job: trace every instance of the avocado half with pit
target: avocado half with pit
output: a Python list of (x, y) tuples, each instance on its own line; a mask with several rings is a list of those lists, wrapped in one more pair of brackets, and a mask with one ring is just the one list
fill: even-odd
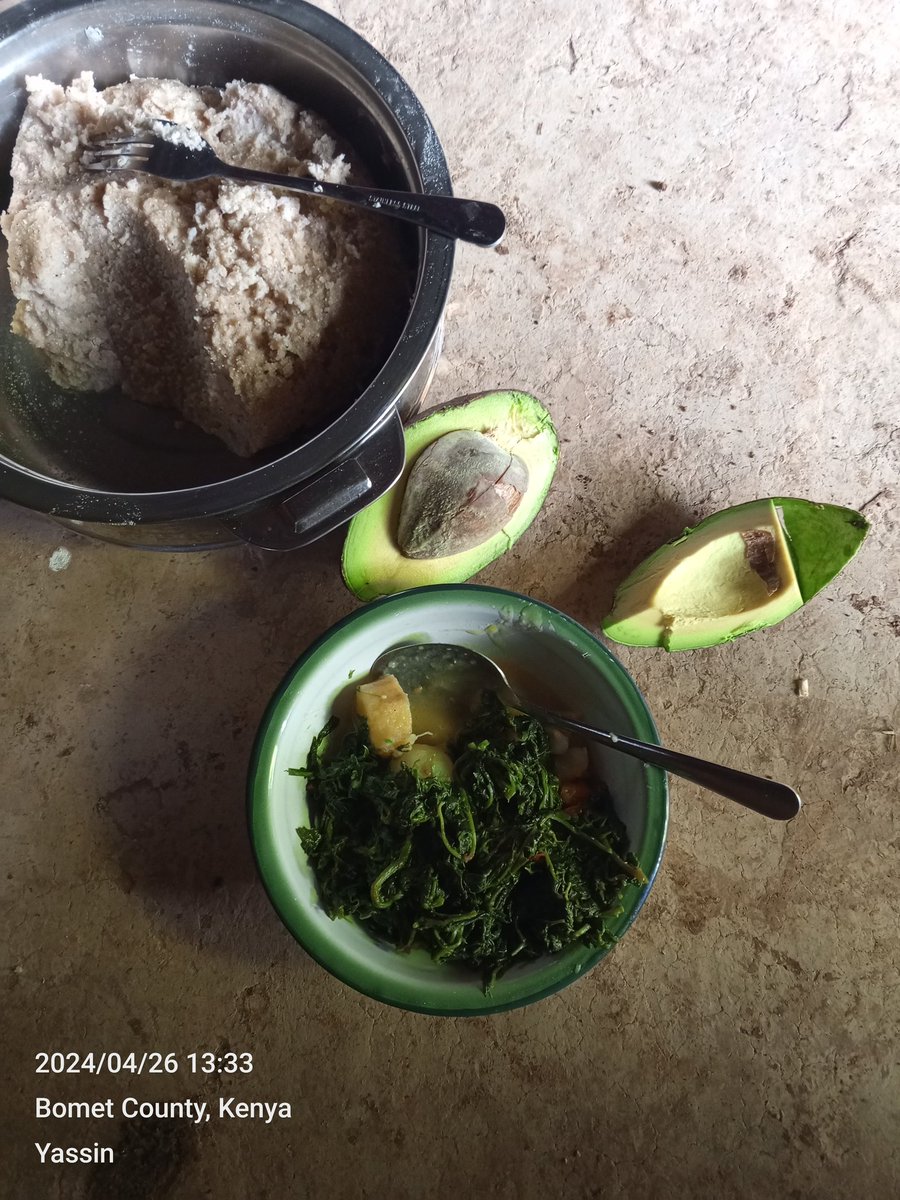
[(617, 590), (612, 611), (601, 624), (606, 636), (623, 644), (662, 647), (670, 651), (702, 648), (724, 643), (744, 634), (779, 623), (813, 597), (845, 566), (858, 550), (869, 526), (865, 518), (855, 510), (793, 498), (772, 498), (750, 502), (716, 513), (645, 559)]
[(364, 601), (426, 584), (463, 582), (511, 548), (534, 520), (549, 490), (558, 462), (558, 438), (549, 414), (536, 398), (519, 390), (484, 393), (431, 410), (405, 430), (406, 466), (396, 486), (352, 519), (342, 554), (343, 577), (349, 589)]

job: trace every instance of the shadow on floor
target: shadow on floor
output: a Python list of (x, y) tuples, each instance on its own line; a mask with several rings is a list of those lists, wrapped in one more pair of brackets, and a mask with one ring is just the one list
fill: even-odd
[(602, 619), (611, 610), (616, 589), (642, 560), (665, 543), (678, 537), (690, 524), (695, 523), (695, 516), (684, 505), (674, 502), (663, 502), (657, 504), (617, 536), (606, 537), (598, 541), (574, 584), (569, 585), (551, 599), (552, 603), (592, 630), (598, 630)]
[(120, 781), (100, 792), (94, 806), (101, 833), (118, 866), (118, 882), (123, 891), (138, 893), (157, 921), (202, 949), (216, 948), (246, 959), (265, 962), (294, 949), (267, 899), (254, 864), (248, 836), (245, 793), (248, 765), (258, 724), (280, 680), (309, 644), (355, 604), (339, 583), (339, 536), (288, 555), (275, 556), (253, 550), (221, 552), (211, 555), (201, 578), (209, 593), (189, 611), (180, 611), (181, 594), (158, 622), (146, 621), (151, 633), (135, 655), (134, 670), (119, 679), (105, 726), (95, 726), (98, 763), (109, 763)]

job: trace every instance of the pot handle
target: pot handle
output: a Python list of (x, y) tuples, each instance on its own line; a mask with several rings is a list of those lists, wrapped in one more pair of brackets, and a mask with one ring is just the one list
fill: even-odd
[(399, 414), (395, 408), (386, 422), (358, 448), (356, 454), (339, 462), (302, 484), (299, 489), (281, 497), (269, 506), (221, 518), (230, 529), (246, 542), (268, 550), (286, 551), (308, 545), (343, 524), (390, 488), (399, 478), (405, 464), (405, 442)]

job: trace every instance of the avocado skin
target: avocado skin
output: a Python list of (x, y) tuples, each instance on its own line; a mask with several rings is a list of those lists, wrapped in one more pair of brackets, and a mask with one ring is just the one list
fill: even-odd
[[(347, 587), (361, 600), (369, 600), (417, 586), (440, 583), (464, 582), (512, 547), (534, 520), (548, 493), (557, 466), (559, 450), (558, 438), (550, 414), (534, 396), (517, 390), (483, 392), (430, 409), (405, 430), (407, 466), (395, 487), (352, 519), (349, 525), (342, 556), (342, 574)], [(414, 462), (424, 449), (444, 434), (456, 430), (474, 430), (494, 439), (500, 446), (521, 457), (528, 469), (528, 489), (506, 526), (483, 543), (459, 554), (433, 559), (408, 559), (401, 553), (396, 537), (404, 489)]]
[(869, 523), (861, 513), (845, 507), (793, 498), (773, 498), (773, 504), (781, 511), (783, 524), (804, 604), (830, 582), (857, 553), (869, 528)]

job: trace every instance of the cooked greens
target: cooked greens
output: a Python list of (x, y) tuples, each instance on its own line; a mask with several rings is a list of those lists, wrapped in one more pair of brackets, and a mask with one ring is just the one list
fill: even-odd
[(494, 693), (488, 692), (450, 752), (455, 761), (452, 781), (420, 776), (406, 766), (394, 772), (369, 744), (366, 722), (361, 719), (334, 749), (334, 718), (314, 740), (306, 766), (291, 772), (307, 778), (312, 825), (297, 831), (315, 872), (320, 903), (331, 918), (356, 918), (371, 934), (399, 948), (424, 947), (435, 960), (457, 962), (482, 971), (486, 990), (511, 964), (561, 950), (578, 940), (589, 948), (610, 945), (607, 919), (619, 915), (624, 888), (647, 881), (628, 848), (624, 829), (598, 788), (581, 811), (563, 809), (545, 728), (536, 719), (507, 709)]

